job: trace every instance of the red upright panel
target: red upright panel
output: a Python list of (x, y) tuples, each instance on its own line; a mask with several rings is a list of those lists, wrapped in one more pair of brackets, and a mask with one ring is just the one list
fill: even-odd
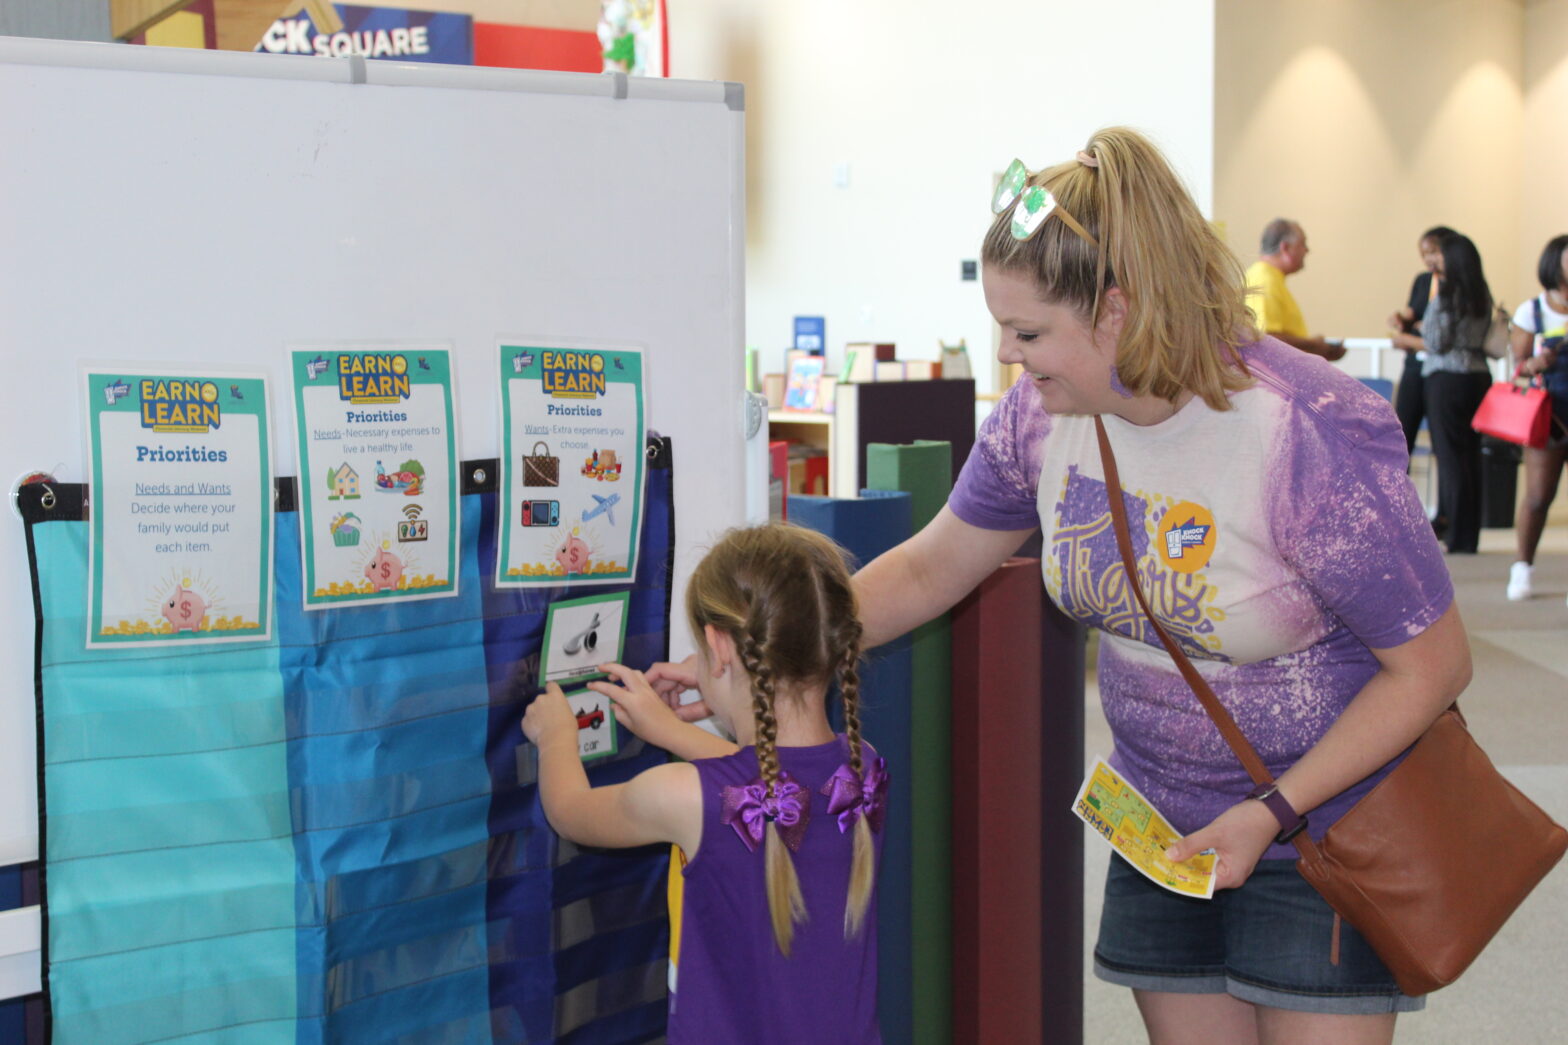
[(474, 27), (474, 65), (479, 66), (522, 68), (599, 73), (603, 68), (602, 49), (595, 33), (591, 32), (475, 22)]
[(1041, 980), (1042, 930), (1041, 663), (1043, 588), (1039, 559), (1012, 559), (952, 611), (953, 703), (951, 739), (953, 747), (952, 897), (953, 911), (953, 1040), (960, 1042), (1044, 1042)]

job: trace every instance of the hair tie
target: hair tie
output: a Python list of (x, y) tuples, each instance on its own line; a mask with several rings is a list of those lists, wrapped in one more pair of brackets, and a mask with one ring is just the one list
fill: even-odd
[(1084, 166), (1097, 169), (1101, 164), (1098, 159), (1085, 151), (1080, 151), (1076, 153), (1076, 160)]

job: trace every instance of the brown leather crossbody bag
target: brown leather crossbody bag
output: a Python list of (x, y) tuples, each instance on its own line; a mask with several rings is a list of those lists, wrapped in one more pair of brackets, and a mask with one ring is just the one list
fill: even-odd
[[(1524, 899), (1568, 850), (1568, 833), (1501, 775), (1470, 735), (1456, 705), (1445, 711), (1414, 744), (1402, 762), (1315, 842), (1305, 830), (1290, 839), (1300, 853), (1297, 869), (1337, 912), (1366, 938), (1406, 995), (1422, 995), (1453, 982), (1469, 966)], [(1164, 646), (1252, 780), (1260, 786), (1273, 784), (1271, 774), (1202, 677), (1151, 612), (1139, 586), (1116, 464), (1102, 421), (1096, 416), (1095, 423), (1118, 545), (1131, 589)], [(1338, 919), (1330, 959), (1337, 962)]]

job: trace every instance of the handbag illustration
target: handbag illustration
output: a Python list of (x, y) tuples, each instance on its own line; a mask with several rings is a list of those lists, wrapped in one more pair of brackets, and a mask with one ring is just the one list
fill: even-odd
[[(1391, 772), (1326, 831), (1320, 843), (1299, 827), (1290, 839), (1300, 855), (1296, 868), (1336, 912), (1329, 961), (1338, 964), (1339, 919), (1354, 925), (1391, 972), (1403, 993), (1417, 997), (1451, 983), (1472, 963), (1514, 911), (1568, 850), (1568, 833), (1504, 778), (1470, 735), (1456, 705), (1442, 713)], [(1261, 793), (1274, 783), (1271, 774), (1226, 709), (1150, 610), (1139, 583), (1129, 584), (1141, 608), (1196, 697)], [(1117, 542), (1128, 578), (1138, 577), (1115, 460), (1103, 423), (1096, 417), (1096, 430)]]
[(550, 455), (549, 446), (542, 441), (537, 441), (532, 448), (532, 454), (522, 456), (523, 468), (523, 486), (528, 487), (557, 487), (559, 483), (559, 457)]

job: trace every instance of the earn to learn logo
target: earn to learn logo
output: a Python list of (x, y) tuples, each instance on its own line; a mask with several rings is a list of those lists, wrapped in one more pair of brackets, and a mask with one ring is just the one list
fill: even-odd
[(1206, 508), (1191, 502), (1182, 502), (1168, 509), (1159, 524), (1157, 539), (1162, 560), (1175, 571), (1189, 574), (1197, 572), (1208, 564), (1215, 548), (1217, 532), (1213, 516)]
[(221, 426), (221, 410), (218, 385), (210, 380), (149, 378), (137, 382), (142, 427), (162, 432), (206, 433)]

